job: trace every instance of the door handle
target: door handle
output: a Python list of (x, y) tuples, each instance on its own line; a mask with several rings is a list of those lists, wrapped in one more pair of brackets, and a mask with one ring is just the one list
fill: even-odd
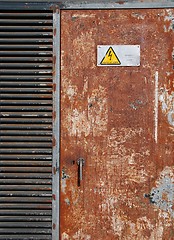
[(77, 161), (78, 169), (78, 186), (82, 185), (81, 184), (82, 179), (83, 181), (83, 167), (85, 164), (85, 160), (83, 158), (79, 158)]

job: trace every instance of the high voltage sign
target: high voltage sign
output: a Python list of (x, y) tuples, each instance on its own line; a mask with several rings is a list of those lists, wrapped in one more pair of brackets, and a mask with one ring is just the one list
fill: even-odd
[(101, 62), (101, 65), (120, 65), (121, 63), (117, 56), (112, 47), (109, 47), (108, 51), (107, 51), (105, 56), (104, 57)]
[(140, 46), (138, 45), (98, 45), (97, 48), (97, 66), (140, 66)]

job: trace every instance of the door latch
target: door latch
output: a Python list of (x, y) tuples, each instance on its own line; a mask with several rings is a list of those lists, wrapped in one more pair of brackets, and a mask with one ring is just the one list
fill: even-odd
[(78, 186), (82, 185), (81, 184), (82, 179), (83, 181), (83, 167), (85, 164), (85, 160), (83, 158), (79, 158), (77, 161), (78, 169)]

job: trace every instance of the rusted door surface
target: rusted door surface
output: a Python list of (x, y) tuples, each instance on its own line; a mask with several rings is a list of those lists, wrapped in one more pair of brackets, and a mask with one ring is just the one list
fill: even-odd
[[(173, 84), (174, 70), (174, 62), (172, 58), (174, 29), (173, 25), (174, 9), (141, 9), (139, 10), (73, 10), (61, 12), (61, 160), (61, 240), (75, 239), (96, 240), (127, 239), (168, 239), (174, 239), (173, 221), (174, 215), (174, 160), (173, 153), (174, 147), (173, 143), (174, 129), (174, 88)], [(125, 67), (103, 67), (97, 66), (97, 45), (140, 45), (141, 66)], [(84, 158), (85, 162), (83, 169), (83, 178), (79, 185), (78, 175), (79, 167), (76, 162), (80, 158)]]

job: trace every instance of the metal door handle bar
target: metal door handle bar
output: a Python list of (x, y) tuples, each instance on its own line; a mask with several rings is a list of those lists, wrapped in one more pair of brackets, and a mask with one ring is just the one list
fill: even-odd
[(78, 186), (80, 186), (81, 182), (83, 179), (83, 167), (85, 163), (85, 160), (83, 158), (79, 158), (77, 161), (78, 169)]

